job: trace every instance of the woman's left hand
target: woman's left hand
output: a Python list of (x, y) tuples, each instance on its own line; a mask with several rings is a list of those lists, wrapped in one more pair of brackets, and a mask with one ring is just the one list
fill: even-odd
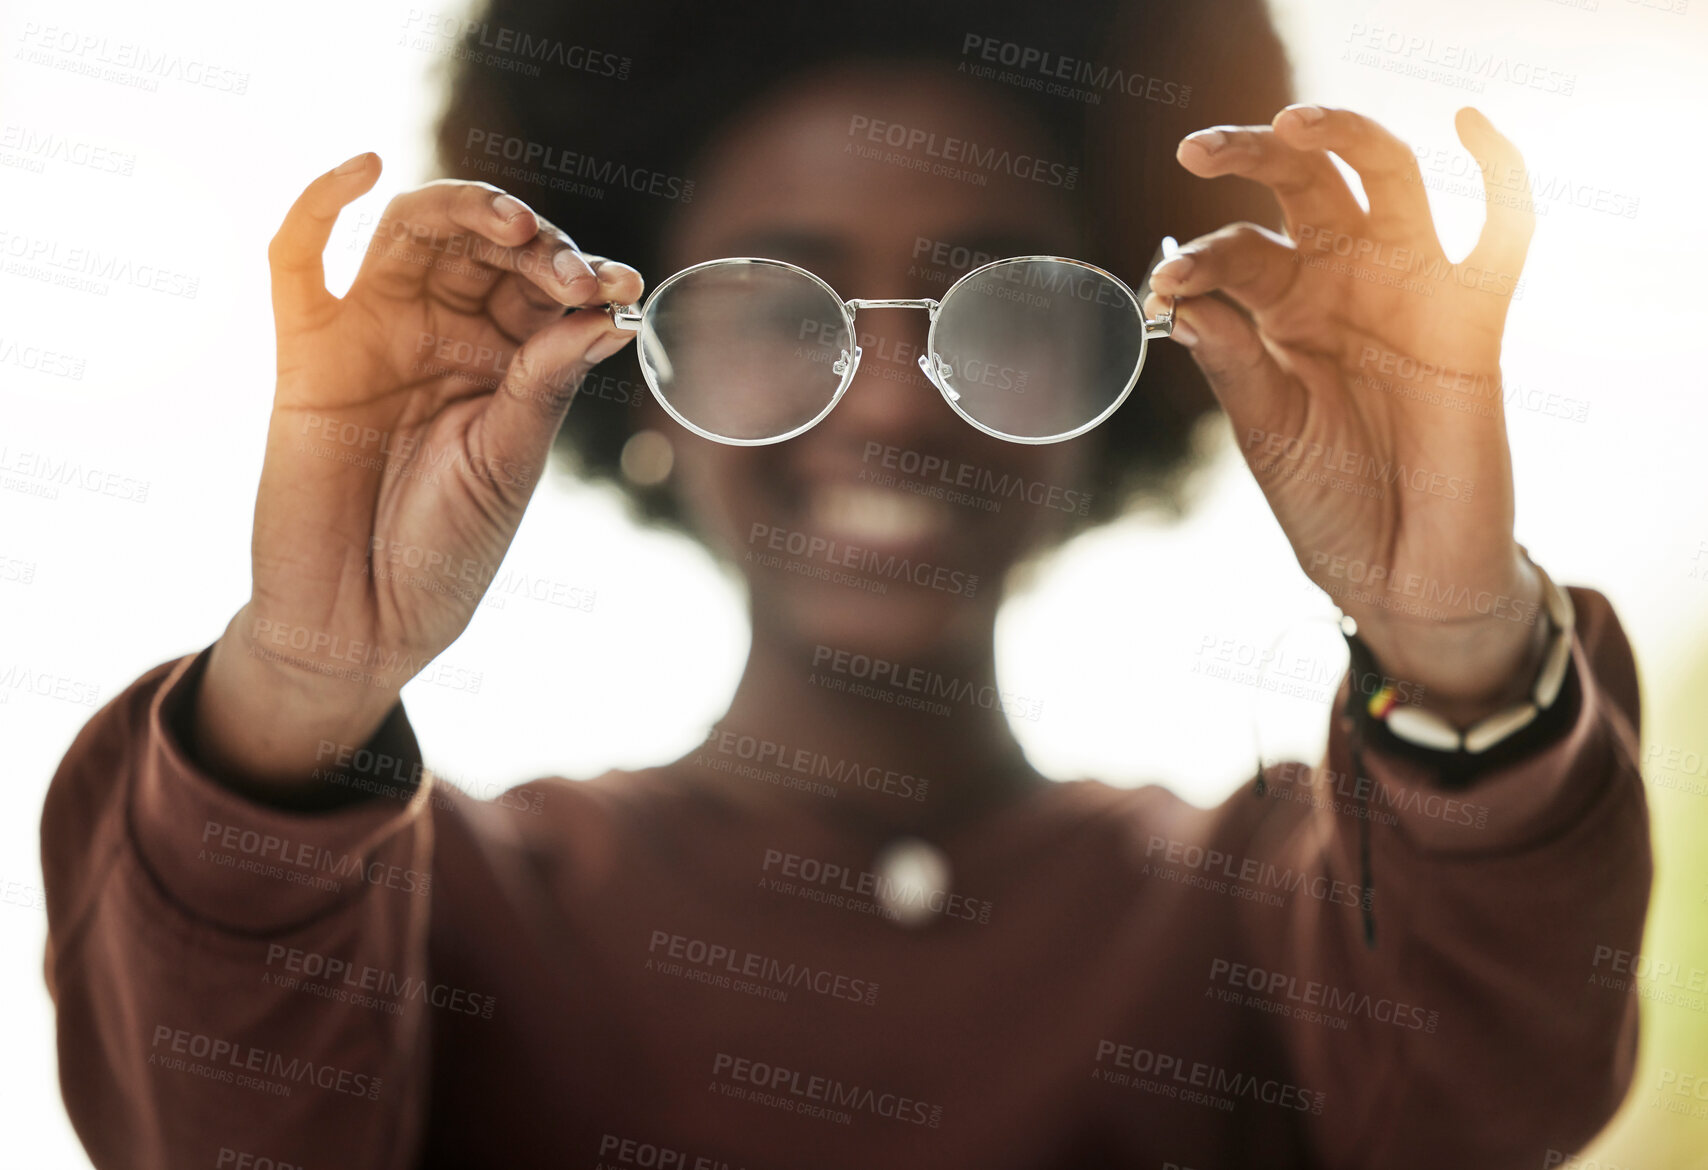
[[(1514, 542), (1512, 478), (1499, 364), (1504, 323), (1535, 224), (1523, 159), (1480, 113), (1467, 107), (1456, 116), (1460, 138), (1483, 168), (1489, 210), (1480, 239), (1463, 262), (1448, 262), (1435, 231), (1414, 151), (1374, 121), (1347, 110), (1290, 105), (1268, 127), (1216, 127), (1186, 137), (1177, 151), (1181, 164), (1200, 177), (1239, 176), (1271, 187), (1284, 213), (1287, 235), (1239, 223), (1192, 241), (1153, 274), (1152, 293), (1178, 298), (1173, 339), (1189, 347), (1229, 417), (1238, 443), (1306, 573), (1350, 615), (1386, 673), (1424, 688), (1428, 704), (1462, 727), (1525, 693), (1542, 651), (1541, 582)], [(1330, 158), (1330, 150), (1358, 172), (1371, 209), (1364, 211)]]

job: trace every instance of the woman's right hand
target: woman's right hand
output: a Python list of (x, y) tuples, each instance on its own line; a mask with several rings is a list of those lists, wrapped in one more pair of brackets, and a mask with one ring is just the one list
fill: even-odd
[(578, 252), (574, 242), (515, 198), (485, 183), (439, 180), (403, 194), (389, 204), (349, 293), (340, 299), (326, 291), (321, 258), (340, 210), (372, 187), (380, 172), (379, 158), (367, 153), (314, 180), (294, 204), (269, 248), (278, 355), (276, 390), (255, 514), (252, 595), (215, 647), (196, 702), (195, 751), (231, 785), (263, 800), (299, 797), (327, 743), (358, 746), (372, 735), (396, 701), (399, 688), (462, 633), (514, 536), (582, 375), (631, 338), (596, 307), (564, 315), (569, 308), (639, 300), (643, 282), (634, 268)]

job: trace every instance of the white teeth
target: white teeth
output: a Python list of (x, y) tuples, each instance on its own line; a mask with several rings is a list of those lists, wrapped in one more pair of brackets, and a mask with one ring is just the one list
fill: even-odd
[(815, 527), (836, 532), (847, 539), (877, 542), (907, 542), (932, 536), (946, 528), (946, 519), (941, 510), (918, 498), (888, 490), (838, 485), (817, 488), (811, 495), (811, 518)]

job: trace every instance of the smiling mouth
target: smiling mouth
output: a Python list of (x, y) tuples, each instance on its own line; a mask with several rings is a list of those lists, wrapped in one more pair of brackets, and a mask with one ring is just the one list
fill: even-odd
[(821, 483), (808, 489), (804, 519), (816, 533), (848, 542), (888, 547), (919, 547), (934, 544), (949, 537), (953, 525), (946, 509), (920, 497), (894, 489), (837, 483)]

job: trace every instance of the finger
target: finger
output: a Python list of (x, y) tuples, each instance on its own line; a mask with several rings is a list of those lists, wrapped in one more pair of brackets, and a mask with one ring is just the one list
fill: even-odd
[(1278, 135), (1301, 150), (1334, 151), (1358, 173), (1367, 199), (1371, 224), (1375, 231), (1413, 239), (1435, 239), (1432, 219), (1415, 154), (1404, 142), (1373, 120), (1348, 110), (1300, 104), (1287, 107), (1276, 115), (1273, 124)]
[[(570, 236), (542, 217), (532, 212), (537, 226), (535, 235), (517, 248), (480, 248), (477, 258), (482, 263), (511, 274), (484, 285), (474, 273), (465, 273), (455, 265), (436, 270), (429, 276), (428, 293), (460, 308), (477, 308), (484, 296), (502, 286), (522, 281), (533, 287), (526, 292), (531, 299), (536, 292), (564, 307), (576, 307), (590, 302), (598, 292), (598, 279)], [(449, 215), (454, 224), (476, 232), (495, 210), (501, 215), (515, 213), (506, 194), (487, 202), (468, 197), (453, 202)]]
[(1269, 431), (1283, 431), (1286, 418), (1296, 410), (1298, 390), (1290, 382), (1264, 344), (1254, 324), (1238, 310), (1209, 296), (1177, 301), (1173, 338), (1188, 348), (1237, 431), (1250, 426)]
[(525, 203), (489, 184), (447, 180), (430, 183), (395, 198), (388, 206), (368, 248), (354, 287), (390, 298), (413, 299), (431, 289), (442, 300), (465, 312), (475, 312), (505, 272), (520, 271), (563, 301), (573, 299), (566, 291), (576, 276), (593, 276), (577, 259), (561, 270), (551, 262), (557, 250), (573, 248), (573, 241), (539, 218)]
[[(519, 344), (534, 332), (563, 315), (564, 305), (521, 276), (512, 274), (498, 284), (486, 302), (486, 314), (504, 335)], [(598, 278), (595, 294), (583, 299), (579, 304), (631, 303), (640, 296), (643, 286), (640, 274), (630, 266), (601, 257), (584, 254), (580, 257)]]
[(628, 265), (602, 256), (584, 253), (584, 257), (599, 278), (601, 298), (611, 303), (628, 304), (638, 302), (644, 290), (645, 282), (639, 271)]
[(1276, 196), (1290, 229), (1302, 223), (1348, 231), (1361, 220), (1364, 213), (1340, 172), (1321, 149), (1298, 149), (1279, 138), (1270, 127), (1219, 126), (1189, 134), (1177, 149), (1177, 158), (1188, 171), (1205, 178), (1233, 174), (1268, 186)]
[(328, 312), (338, 301), (325, 287), (323, 255), (340, 210), (372, 188), (382, 170), (378, 156), (370, 152), (356, 156), (314, 180), (295, 201), (271, 241), (268, 251), (273, 303), (278, 322), (300, 326), (318, 313)]
[(1199, 296), (1221, 290), (1252, 312), (1260, 312), (1283, 298), (1298, 279), (1301, 269), (1299, 253), (1289, 242), (1272, 231), (1250, 223), (1233, 224), (1182, 245), (1177, 255), (1161, 264), (1152, 274), (1151, 288), (1160, 294), (1181, 297)]
[(1516, 146), (1498, 131), (1481, 112), (1471, 107), (1459, 109), (1454, 122), (1462, 142), (1477, 160), (1482, 171), (1487, 206), (1485, 224), (1475, 247), (1463, 263), (1484, 272), (1506, 273), (1515, 280), (1523, 265), (1537, 224), (1526, 165)]
[[(504, 465), (537, 469), (543, 467), (552, 443), (576, 390), (589, 369), (636, 336), (632, 331), (615, 329), (603, 313), (581, 310), (533, 334), (512, 359), (504, 379), (471, 431), (471, 441), (483, 455)], [(522, 486), (496, 481), (501, 487), (523, 487), (523, 499), (533, 488), (532, 479)]]
[(523, 277), (511, 274), (499, 282), (486, 300), (484, 312), (498, 331), (512, 342), (519, 345), (534, 333), (565, 315), (565, 306)]
[[(521, 201), (509, 196), (487, 183), (434, 182), (396, 196), (388, 204), (366, 250), (353, 288), (396, 299), (413, 299), (422, 293), (433, 264), (455, 256), (469, 260), (470, 267), (494, 269), (484, 279), (495, 283), (498, 269), (483, 258), (532, 239), (538, 230), (537, 218)], [(488, 214), (480, 219), (478, 229), (459, 229), (450, 222), (450, 207), (458, 200), (485, 206)]]

